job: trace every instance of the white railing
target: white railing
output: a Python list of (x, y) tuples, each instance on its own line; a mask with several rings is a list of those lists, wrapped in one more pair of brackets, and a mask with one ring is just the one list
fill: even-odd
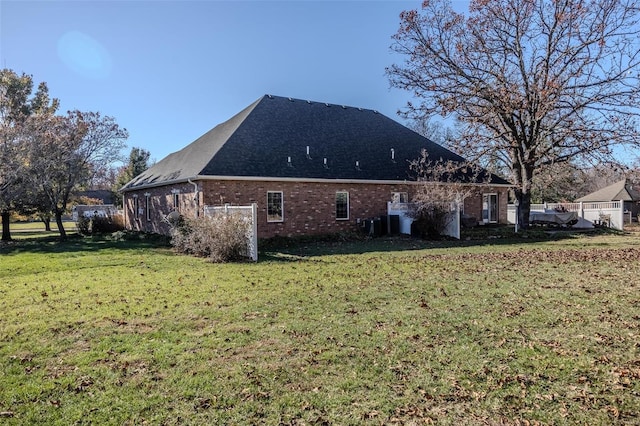
[(242, 216), (248, 224), (247, 231), (247, 254), (249, 258), (254, 261), (258, 261), (257, 220), (257, 205), (255, 203), (249, 206), (233, 206), (229, 205), (219, 206), (204, 206), (203, 212), (205, 216), (213, 217), (217, 215), (227, 215), (237, 213), (241, 214)]
[[(624, 201), (614, 201), (610, 202), (590, 202), (568, 203), (555, 203), (531, 204), (530, 213), (546, 213), (560, 211), (577, 212), (578, 216), (578, 223), (572, 226), (575, 228), (592, 228), (596, 225), (604, 225), (615, 229), (622, 230), (624, 225)], [(514, 204), (509, 204), (507, 212), (508, 223), (515, 224), (516, 212), (516, 208)]]

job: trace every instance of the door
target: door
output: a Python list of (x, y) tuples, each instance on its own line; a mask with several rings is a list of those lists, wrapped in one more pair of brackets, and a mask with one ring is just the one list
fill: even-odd
[(498, 220), (498, 194), (494, 193), (490, 194), (483, 194), (483, 201), (482, 218), (484, 223), (496, 223)]

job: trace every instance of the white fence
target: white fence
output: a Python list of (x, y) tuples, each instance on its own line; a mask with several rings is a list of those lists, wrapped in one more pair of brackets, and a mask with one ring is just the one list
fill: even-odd
[[(625, 216), (624, 211), (624, 201), (613, 201), (611, 202), (591, 202), (531, 204), (530, 213), (551, 213), (560, 211), (569, 212), (576, 212), (578, 216), (578, 222), (572, 227), (579, 228), (592, 228), (596, 225), (601, 225), (610, 227), (619, 230), (623, 230)], [(508, 204), (507, 219), (510, 224), (515, 224), (516, 214), (516, 206), (513, 204)]]
[[(412, 203), (399, 203), (387, 202), (387, 213), (389, 216), (394, 215), (399, 215), (400, 234), (411, 234), (411, 227), (413, 220), (408, 214), (408, 213), (412, 207)], [(452, 202), (450, 205), (450, 212), (447, 218), (447, 225), (443, 234), (460, 240), (460, 209), (457, 203)]]
[(72, 211), (72, 215), (73, 221), (77, 222), (80, 216), (89, 218), (94, 216), (105, 217), (111, 217), (119, 213), (118, 209), (112, 204), (105, 204), (103, 205), (77, 205), (73, 207)]
[(258, 261), (257, 220), (257, 205), (255, 203), (249, 206), (233, 206), (229, 205), (219, 206), (204, 206), (204, 215), (211, 217), (218, 215), (241, 214), (244, 219), (247, 223), (247, 257), (254, 261)]

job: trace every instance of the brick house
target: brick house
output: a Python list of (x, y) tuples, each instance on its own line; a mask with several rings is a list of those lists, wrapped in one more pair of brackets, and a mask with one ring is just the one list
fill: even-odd
[[(322, 234), (356, 230), (361, 220), (385, 215), (388, 201), (395, 199), (410, 200), (418, 183), (409, 168), (409, 162), (420, 157), (423, 148), (429, 152), (430, 158), (459, 161), (463, 158), (381, 114), (373, 110), (265, 95), (226, 122), (220, 124), (187, 146), (161, 160), (122, 188), (126, 226), (130, 229), (158, 233), (166, 233), (170, 230), (165, 217), (174, 211), (186, 216), (195, 217), (202, 214), (204, 206), (258, 204), (258, 237)], [(494, 176), (490, 185), (483, 186), (480, 196), (465, 199), (463, 212), (486, 222), (506, 223), (508, 182)]]

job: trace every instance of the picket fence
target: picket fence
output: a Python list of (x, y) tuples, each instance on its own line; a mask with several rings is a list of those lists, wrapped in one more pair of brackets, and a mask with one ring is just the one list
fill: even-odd
[[(541, 213), (558, 211), (577, 212), (579, 220), (573, 227), (576, 228), (592, 228), (599, 225), (606, 226), (619, 230), (623, 229), (625, 220), (624, 201), (613, 201), (611, 202), (591, 202), (531, 204), (530, 213)], [(516, 220), (516, 206), (513, 204), (508, 204), (507, 219), (510, 224), (515, 224)]]

